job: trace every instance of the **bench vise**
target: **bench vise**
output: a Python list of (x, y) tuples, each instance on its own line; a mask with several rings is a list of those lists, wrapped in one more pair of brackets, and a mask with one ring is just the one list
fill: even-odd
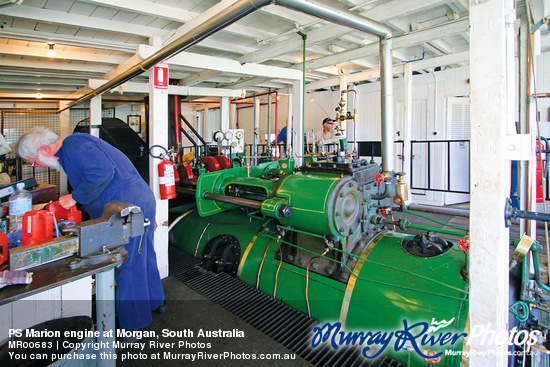
[(107, 204), (101, 218), (88, 220), (72, 225), (62, 227), (63, 236), (55, 238), (49, 242), (10, 249), (10, 270), (25, 269), (71, 256), (76, 253), (76, 257), (70, 266), (72, 268), (102, 262), (110, 258), (117, 260), (121, 257), (125, 250), (123, 245), (129, 242), (130, 237), (143, 236), (145, 229), (150, 223), (145, 219), (140, 207), (118, 201)]

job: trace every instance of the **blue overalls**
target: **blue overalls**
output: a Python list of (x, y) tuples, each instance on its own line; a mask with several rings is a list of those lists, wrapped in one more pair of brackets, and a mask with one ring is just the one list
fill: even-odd
[(129, 159), (120, 151), (99, 138), (87, 134), (75, 133), (64, 139), (61, 147), (55, 155), (63, 168), (73, 189), (72, 196), (93, 219), (101, 217), (106, 204), (113, 201), (120, 201), (139, 206), (151, 225), (145, 229), (141, 253), (137, 253), (141, 237), (133, 237), (125, 247), (128, 252), (128, 258), (116, 271), (116, 308), (120, 327), (129, 330), (141, 329), (151, 324), (152, 320), (151, 311), (159, 307), (164, 302), (164, 293), (158, 269), (153, 242), (156, 204), (153, 192), (143, 180)]

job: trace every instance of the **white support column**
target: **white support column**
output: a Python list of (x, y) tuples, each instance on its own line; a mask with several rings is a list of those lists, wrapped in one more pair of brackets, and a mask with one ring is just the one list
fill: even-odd
[(237, 105), (235, 104), (230, 104), (230, 112), (231, 110), (230, 119), (230, 128), (232, 129), (236, 129), (237, 111)]
[(504, 218), (505, 200), (510, 194), (510, 162), (505, 159), (506, 137), (513, 122), (514, 115), (509, 110), (515, 103), (509, 82), (510, 68), (514, 67), (513, 48), (507, 47), (507, 27), (513, 27), (513, 1), (488, 0), (482, 2), (470, 0), (470, 37), (471, 159), (470, 274), (470, 304), (469, 312), (470, 334), (470, 367), (487, 366), (507, 366), (507, 341), (502, 337), (489, 343), (481, 337), (471, 337), (475, 330), (500, 335), (507, 335), (509, 307), (508, 271), (509, 265), (509, 235)]
[(230, 129), (230, 102), (229, 97), (222, 97), (220, 103), (220, 110), (221, 126), (221, 130), (225, 132), (226, 130)]
[(258, 156), (257, 147), (259, 142), (260, 124), (260, 98), (254, 98), (254, 108), (253, 131), (253, 145), (252, 154), (253, 158), (251, 161), (253, 166), (257, 165), (257, 154)]
[[(59, 113), (59, 137), (63, 139), (64, 138), (71, 134), (70, 127), (70, 108)], [(59, 187), (59, 192), (60, 196), (68, 194), (68, 184), (66, 173), (62, 170), (58, 173), (60, 174)], [(68, 101), (59, 101), (59, 109), (65, 108), (70, 102)]]
[[(160, 160), (150, 158), (149, 162), (150, 180), (150, 186), (154, 193), (156, 200), (156, 229), (154, 233), (154, 245), (157, 258), (157, 262), (161, 278), (168, 277), (168, 200), (160, 200), (158, 171), (157, 166)], [(168, 91), (164, 89), (160, 89), (154, 88), (154, 81), (153, 68), (149, 72), (149, 133), (150, 146), (159, 145), (164, 147), (168, 147)], [(160, 152), (158, 148), (152, 152), (156, 155)]]
[[(410, 64), (406, 63), (404, 69), (404, 95), (405, 111), (403, 131), (403, 147), (402, 158), (405, 174), (404, 179), (409, 189), (411, 186), (411, 181), (410, 166), (413, 158), (411, 148), (412, 122), (412, 84), (413, 78)], [(412, 195), (409, 195), (409, 202), (411, 201)]]
[[(202, 135), (203, 139), (207, 142), (211, 141), (211, 135), (209, 132), (209, 116), (208, 109), (207, 105), (204, 105), (204, 113), (203, 126)], [(204, 152), (205, 156), (208, 152)]]
[(99, 128), (102, 123), (102, 119), (101, 96), (98, 96), (91, 99), (89, 103), (90, 117), (90, 134), (94, 136), (99, 137)]
[(303, 109), (303, 85), (302, 80), (298, 80), (293, 82), (292, 93), (289, 97), (289, 102), (292, 106), (292, 110), (293, 128), (296, 133), (294, 143), (294, 151), (297, 157), (296, 162), (296, 166), (301, 166), (302, 162), (302, 158), (301, 158), (304, 154), (304, 140)]
[[(348, 104), (348, 93), (341, 93), (341, 91), (346, 90), (347, 86), (346, 77), (343, 75), (340, 76), (339, 90), (340, 92), (338, 96), (338, 100), (336, 101), (336, 105), (339, 106), (340, 99), (344, 98), (343, 99), (345, 104), (341, 112), (345, 116), (350, 107)], [(344, 129), (342, 138), (349, 138), (348, 129), (348, 120), (344, 120), (336, 122)], [(335, 118), (332, 115), (328, 117)]]
[(287, 97), (287, 103), (288, 107), (287, 114), (287, 137), (286, 139), (287, 143), (286, 154), (288, 158), (294, 157), (295, 150), (294, 147), (294, 139), (295, 134), (293, 133), (294, 125), (292, 111), (293, 113), (293, 95), (291, 92)]

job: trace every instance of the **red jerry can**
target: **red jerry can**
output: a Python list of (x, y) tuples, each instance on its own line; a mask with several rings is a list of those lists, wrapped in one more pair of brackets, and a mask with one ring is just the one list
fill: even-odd
[(47, 242), (53, 239), (53, 215), (45, 210), (30, 210), (23, 215), (22, 236), (22, 246), (23, 246)]

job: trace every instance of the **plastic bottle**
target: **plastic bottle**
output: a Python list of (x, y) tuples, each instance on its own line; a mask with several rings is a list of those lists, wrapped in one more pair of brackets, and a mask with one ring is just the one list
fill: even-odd
[(11, 195), (8, 202), (9, 222), (9, 233), (13, 233), (22, 228), (22, 220), (23, 216), (27, 211), (32, 210), (32, 195), (28, 191), (24, 189), (24, 183), (18, 183), (16, 191)]

